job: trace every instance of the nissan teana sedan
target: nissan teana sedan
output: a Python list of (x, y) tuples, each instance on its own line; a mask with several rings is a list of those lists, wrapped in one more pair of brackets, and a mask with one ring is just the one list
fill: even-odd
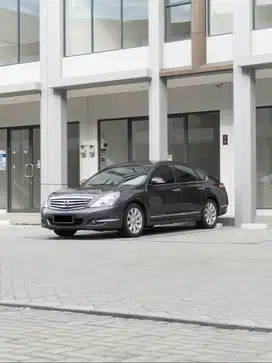
[(138, 162), (109, 166), (85, 181), (80, 187), (73, 189), (60, 190), (52, 193), (47, 199), (42, 207), (41, 216), (41, 226), (52, 230), (60, 237), (73, 237), (78, 230), (93, 230), (98, 231), (117, 230), (129, 237), (137, 237), (141, 235), (144, 229), (155, 225), (172, 224), (195, 221), (198, 227), (210, 229), (216, 226), (217, 218), (227, 212), (228, 204), (228, 197), (224, 184), (217, 179), (196, 168), (186, 164), (174, 162)]

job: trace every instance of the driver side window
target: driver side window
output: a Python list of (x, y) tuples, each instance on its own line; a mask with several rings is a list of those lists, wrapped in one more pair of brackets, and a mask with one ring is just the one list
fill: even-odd
[(154, 183), (159, 185), (162, 184), (171, 184), (175, 183), (175, 179), (174, 174), (172, 168), (166, 165), (159, 165), (155, 170), (152, 175), (151, 178), (151, 182), (153, 179)]

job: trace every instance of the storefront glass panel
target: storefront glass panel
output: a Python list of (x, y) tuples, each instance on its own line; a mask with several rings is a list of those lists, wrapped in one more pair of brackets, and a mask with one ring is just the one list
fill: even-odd
[(272, 209), (272, 107), (268, 107), (264, 108), (257, 109), (256, 136), (256, 147), (257, 169), (257, 209)]

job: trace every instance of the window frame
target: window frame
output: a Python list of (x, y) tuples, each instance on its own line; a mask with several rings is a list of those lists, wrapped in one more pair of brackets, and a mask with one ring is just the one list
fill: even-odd
[[(21, 5), (21, 0), (17, 0), (16, 13), (17, 11), (16, 18), (16, 25), (17, 37), (16, 41), (17, 51), (16, 62), (12, 63), (10, 63), (0, 64), (0, 68), (3, 67), (12, 65), (16, 65), (23, 64), (39, 62), (40, 60), (40, 50), (39, 53), (39, 58), (36, 60), (35, 61), (31, 60), (25, 61), (21, 61), (21, 36), (21, 31), (20, 33), (21, 25), (20, 27), (21, 19), (21, 11), (20, 13)], [(39, 15), (39, 24), (40, 22), (40, 13)], [(40, 43), (40, 39), (39, 37), (39, 41)]]
[[(211, 1), (214, 1), (212, 0), (206, 0), (206, 31), (207, 37), (215, 37), (220, 36), (229, 35), (233, 34), (233, 29), (232, 32), (226, 32), (218, 34), (211, 34), (210, 29), (210, 16), (211, 14), (210, 9)], [(253, 0), (254, 2), (256, 1), (254, 0)], [(235, 0), (237, 1), (239, 0)], [(232, 13), (233, 15), (233, 12)]]
[[(175, 3), (171, 4), (172, 3), (168, 2), (172, 0), (164, 0), (165, 2), (165, 4), (164, 9), (165, 7), (164, 16), (164, 24), (165, 28), (164, 35), (164, 39), (165, 43), (170, 43), (175, 41), (171, 41), (167, 40), (167, 9), (170, 9), (175, 7), (179, 7), (187, 5), (191, 5), (192, 7), (192, 0), (180, 0)], [(191, 24), (192, 22), (192, 16), (191, 18)], [(188, 40), (189, 40), (192, 38), (190, 37)], [(188, 39), (183, 39), (185, 40), (187, 40)], [(182, 40), (182, 39), (180, 40), (181, 42)]]
[[(124, 48), (124, 0), (119, 0), (120, 4), (120, 41), (121, 47), (119, 48), (107, 50), (99, 51), (94, 51), (94, 1), (96, 0), (90, 0), (91, 6), (91, 32), (90, 36), (91, 48), (91, 52), (78, 54), (66, 55), (66, 45), (67, 33), (66, 29), (67, 23), (67, 16), (66, 18), (67, 10), (67, 4), (66, 6), (68, 0), (63, 0), (63, 57), (66, 58), (85, 55), (94, 54), (104, 53), (114, 51), (129, 49), (139, 48), (149, 46), (149, 35), (148, 38), (148, 44), (146, 45), (135, 46), (129, 47)], [(148, 23), (149, 21), (149, 15), (148, 17)], [(147, 4), (148, 6), (148, 2), (147, 0)]]

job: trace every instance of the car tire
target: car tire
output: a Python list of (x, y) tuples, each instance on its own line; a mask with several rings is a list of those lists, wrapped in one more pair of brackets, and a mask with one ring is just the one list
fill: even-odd
[(207, 229), (212, 229), (216, 227), (217, 220), (218, 216), (218, 209), (217, 205), (215, 201), (211, 199), (207, 199), (209, 200), (206, 200), (202, 208), (201, 216), (201, 220), (196, 223), (196, 227), (198, 228)]
[(54, 232), (57, 236), (65, 238), (69, 238), (74, 236), (76, 234), (77, 230), (54, 230)]
[(134, 237), (132, 238), (138, 237), (142, 234), (145, 227), (145, 216), (143, 210), (139, 205), (135, 203), (130, 203), (132, 204), (129, 204), (125, 211), (124, 216), (122, 234), (126, 236), (127, 237)]

